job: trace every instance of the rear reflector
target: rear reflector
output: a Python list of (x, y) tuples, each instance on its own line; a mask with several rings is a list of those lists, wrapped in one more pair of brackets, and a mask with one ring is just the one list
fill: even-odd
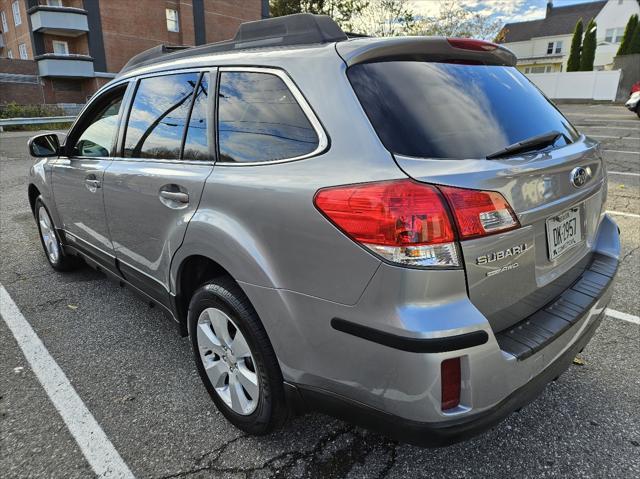
[(406, 265), (419, 266), (459, 266), (454, 229), (444, 199), (436, 187), (408, 180), (403, 180), (367, 183), (363, 184), (333, 187), (319, 190), (314, 199), (315, 206), (335, 225), (355, 241), (390, 261)]
[(441, 409), (444, 411), (457, 407), (460, 403), (461, 381), (461, 372), (460, 357), (448, 359), (441, 363)]
[(499, 192), (481, 191), (450, 187), (439, 187), (450, 205), (453, 212), (461, 239), (468, 239), (514, 229), (520, 226), (517, 217), (504, 197)]
[(493, 43), (481, 40), (472, 39), (464, 38), (448, 38), (447, 40), (450, 45), (455, 48), (468, 50), (479, 51), (492, 51), (498, 48), (498, 45)]

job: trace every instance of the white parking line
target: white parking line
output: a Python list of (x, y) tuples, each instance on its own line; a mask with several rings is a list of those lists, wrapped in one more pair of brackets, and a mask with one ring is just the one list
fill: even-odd
[(615, 215), (624, 216), (635, 218), (640, 218), (640, 214), (636, 214), (624, 212), (620, 212), (612, 210), (608, 210), (605, 212), (611, 214)]
[(63, 371), (55, 361), (3, 286), (0, 283), (0, 314), (11, 331), (33, 371), (93, 470), (101, 478), (134, 478), (134, 476), (100, 426), (80, 398)]
[(634, 151), (616, 150), (614, 150), (604, 149), (603, 152), (618, 153), (623, 153), (636, 155), (640, 156), (640, 152)]
[(612, 175), (631, 176), (640, 176), (640, 173), (624, 172), (608, 171), (608, 174)]
[(607, 308), (605, 312), (606, 315), (613, 318), (623, 320), (632, 323), (640, 325), (640, 317), (636, 316), (626, 313)]

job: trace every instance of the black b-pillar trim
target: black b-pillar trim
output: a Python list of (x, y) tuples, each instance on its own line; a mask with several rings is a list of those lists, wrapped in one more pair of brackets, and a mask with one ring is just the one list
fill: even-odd
[(458, 335), (436, 338), (417, 338), (400, 336), (342, 319), (334, 317), (331, 321), (331, 326), (336, 330), (392, 348), (404, 351), (416, 353), (437, 353), (460, 350), (484, 344), (488, 341), (488, 335), (486, 331), (480, 330)]
[(194, 24), (194, 35), (195, 45), (201, 45), (206, 43), (206, 28), (205, 21), (204, 0), (193, 0), (192, 5), (193, 16)]
[(89, 30), (88, 34), (89, 54), (93, 59), (94, 67), (94, 71), (107, 72), (106, 56), (105, 51), (101, 21), (99, 0), (83, 0), (84, 9), (87, 11), (87, 18)]

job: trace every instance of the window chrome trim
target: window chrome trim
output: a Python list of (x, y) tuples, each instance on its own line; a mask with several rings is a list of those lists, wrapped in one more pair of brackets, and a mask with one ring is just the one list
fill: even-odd
[[(285, 71), (276, 68), (268, 67), (231, 67), (219, 67), (219, 73), (228, 72), (263, 73), (275, 75), (283, 81), (294, 97), (307, 119), (314, 129), (318, 138), (318, 145), (312, 152), (300, 156), (275, 160), (269, 160), (253, 162), (231, 162), (217, 161), (215, 166), (241, 167), (274, 164), (289, 162), (305, 159), (315, 156), (325, 151), (329, 145), (329, 139), (322, 125), (304, 96), (293, 81)], [(219, 138), (217, 146), (219, 151)], [(219, 116), (219, 110), (215, 113)]]

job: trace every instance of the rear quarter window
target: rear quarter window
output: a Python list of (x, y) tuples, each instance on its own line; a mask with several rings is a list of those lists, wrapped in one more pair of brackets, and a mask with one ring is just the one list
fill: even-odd
[(318, 148), (319, 140), (318, 135), (296, 99), (283, 80), (275, 74), (252, 72), (223, 71), (220, 76), (220, 85), (218, 98), (220, 162), (248, 163), (300, 158), (313, 152)]
[(384, 62), (353, 65), (347, 72), (349, 80), (372, 124), (386, 148), (395, 153), (413, 157), (459, 159), (482, 158), (516, 142), (554, 130), (564, 134), (572, 142), (580, 136), (562, 114), (514, 67), (407, 61)]

